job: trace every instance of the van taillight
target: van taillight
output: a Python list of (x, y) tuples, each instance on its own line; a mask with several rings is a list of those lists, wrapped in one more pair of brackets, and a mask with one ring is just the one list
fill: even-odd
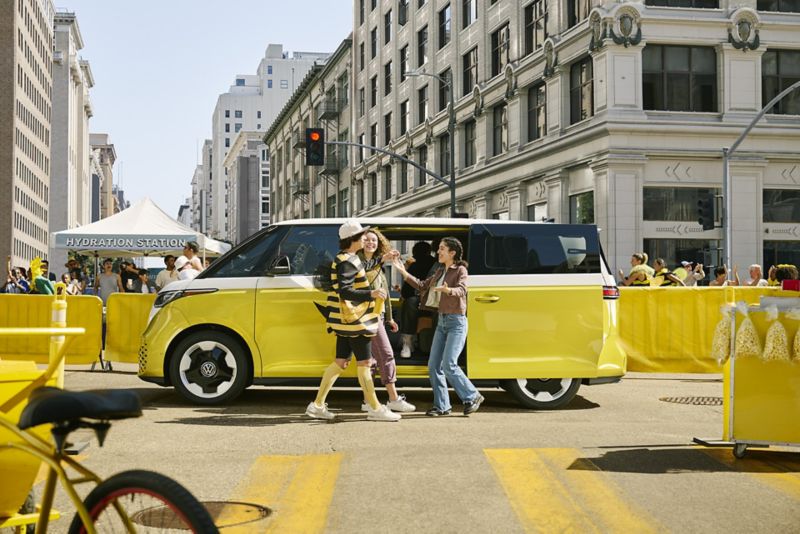
[(618, 287), (614, 286), (603, 286), (603, 299), (614, 300), (619, 299), (620, 293)]

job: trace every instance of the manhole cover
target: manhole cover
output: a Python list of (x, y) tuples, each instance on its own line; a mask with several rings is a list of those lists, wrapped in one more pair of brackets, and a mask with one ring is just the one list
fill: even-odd
[[(271, 510), (263, 506), (239, 502), (208, 501), (202, 503), (213, 519), (217, 527), (222, 528), (254, 522), (266, 518), (271, 514)], [(142, 526), (167, 530), (189, 530), (181, 518), (168, 506), (158, 506), (139, 511), (131, 516), (131, 521)]]
[(693, 405), (716, 406), (723, 405), (723, 397), (665, 397), (659, 399), (662, 401), (672, 403)]

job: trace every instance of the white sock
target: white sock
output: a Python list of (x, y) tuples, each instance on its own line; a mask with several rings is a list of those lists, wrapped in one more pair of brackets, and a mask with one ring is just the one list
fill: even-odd
[(412, 342), (412, 335), (408, 334), (404, 334), (402, 335), (403, 345), (408, 346), (410, 347)]

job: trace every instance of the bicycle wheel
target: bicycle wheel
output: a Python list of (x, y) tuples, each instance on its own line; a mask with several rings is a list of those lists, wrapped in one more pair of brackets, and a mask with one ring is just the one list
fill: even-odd
[[(85, 499), (84, 504), (93, 520), (97, 533), (132, 532), (184, 532), (189, 531), (201, 534), (210, 534), (219, 532), (207, 510), (189, 491), (173, 480), (157, 473), (140, 470), (133, 470), (117, 474), (99, 484)], [(69, 530), (69, 534), (85, 534), (86, 530), (77, 512)], [(121, 506), (131, 521), (133, 530), (130, 530), (114, 505), (115, 501)]]

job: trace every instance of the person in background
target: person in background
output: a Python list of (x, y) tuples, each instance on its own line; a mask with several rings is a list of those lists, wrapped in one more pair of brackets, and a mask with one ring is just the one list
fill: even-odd
[(776, 270), (775, 276), (779, 286), (784, 280), (798, 280), (798, 271), (796, 267), (792, 265), (779, 265)]
[(55, 291), (54, 284), (47, 277), (42, 276), (41, 259), (37, 257), (31, 262), (31, 269), (32, 285), (36, 290), (37, 293), (43, 295), (53, 295)]
[(199, 273), (196, 269), (193, 268), (193, 264), (185, 256), (181, 256), (175, 260), (175, 269), (178, 273), (178, 280), (191, 280), (195, 278)]
[(30, 291), (30, 285), (24, 277), (18, 268), (11, 269), (10, 264), (11, 260), (11, 256), (8, 256), (7, 265), (7, 279), (6, 283), (2, 288), (2, 293), (19, 294), (28, 294)]
[(83, 294), (86, 286), (86, 280), (85, 276), (86, 272), (86, 266), (81, 267), (78, 261), (71, 257), (65, 266), (67, 268), (71, 279), (78, 287), (78, 294)]
[(706, 274), (703, 270), (703, 265), (699, 264), (695, 265), (693, 269), (691, 263), (686, 267), (687, 271), (687, 275), (684, 279), (685, 286), (691, 287), (697, 285), (697, 283), (705, 278)]
[(133, 262), (125, 262), (125, 268), (120, 275), (123, 285), (124, 291), (130, 293), (136, 293), (140, 291), (140, 287), (138, 287), (139, 277), (138, 270)]
[(676, 268), (672, 273), (680, 279), (685, 281), (685, 279), (688, 275), (687, 269), (691, 271), (691, 262), (685, 261), (681, 261), (681, 266)]
[(146, 294), (150, 293), (150, 289), (148, 285), (149, 275), (148, 270), (143, 268), (138, 270), (139, 278), (139, 283), (138, 288), (140, 293)]
[(207, 269), (211, 264), (211, 260), (210, 258), (206, 258), (204, 262), (204, 269)]
[(686, 286), (684, 282), (674, 274), (668, 270), (665, 260), (660, 258), (654, 261), (654, 269), (656, 272), (653, 278), (661, 278), (661, 282), (660, 287)]
[(618, 272), (622, 285), (629, 286), (648, 286), (650, 278), (654, 276), (654, 270), (647, 265), (648, 257), (647, 253), (637, 253), (632, 255), (631, 262), (631, 269), (627, 278), (626, 278), (621, 268)]
[(165, 269), (160, 272), (157, 276), (155, 285), (158, 292), (171, 282), (178, 280), (178, 272), (175, 268), (175, 262), (176, 258), (172, 255), (167, 255), (164, 260), (165, 264)]
[(740, 280), (738, 274), (738, 265), (733, 266), (733, 270), (735, 281), (728, 280), (728, 269), (724, 264), (723, 266), (719, 266), (714, 269), (715, 280), (710, 282), (709, 286), (715, 287), (738, 286), (740, 285)]
[(757, 264), (752, 264), (749, 269), (749, 274), (750, 278), (744, 281), (742, 285), (745, 286), (758, 286), (762, 287), (770, 285), (767, 280), (763, 279), (763, 275), (761, 266)]
[[(423, 315), (428, 316), (429, 312), (421, 311), (419, 307), (420, 301), (418, 292), (408, 282), (404, 282), (399, 291), (403, 300), (401, 311), (402, 338), (403, 344), (401, 351), (401, 358), (410, 358), (412, 351), (412, 338), (417, 332), (418, 318)], [(431, 249), (429, 244), (423, 241), (415, 244), (412, 248), (412, 258), (406, 262), (405, 267), (409, 274), (418, 279), (427, 279), (429, 270), (436, 264), (436, 260), (431, 254)]]
[(111, 259), (106, 259), (103, 263), (104, 272), (96, 276), (96, 282), (94, 288), (94, 294), (101, 298), (104, 307), (106, 307), (109, 296), (113, 293), (119, 292), (121, 293), (125, 292), (120, 275), (113, 272), (113, 263)]
[(63, 273), (61, 281), (65, 284), (66, 288), (66, 294), (71, 296), (78, 295), (78, 285), (73, 283), (70, 273)]
[(183, 254), (189, 261), (192, 265), (192, 268), (198, 272), (202, 272), (204, 268), (200, 259), (197, 255), (199, 251), (199, 246), (197, 242), (191, 241), (187, 242), (183, 250)]
[(42, 263), (43, 276), (47, 277), (51, 282), (56, 282), (57, 278), (55, 274), (50, 272), (49, 271), (49, 263), (47, 260), (43, 260)]

